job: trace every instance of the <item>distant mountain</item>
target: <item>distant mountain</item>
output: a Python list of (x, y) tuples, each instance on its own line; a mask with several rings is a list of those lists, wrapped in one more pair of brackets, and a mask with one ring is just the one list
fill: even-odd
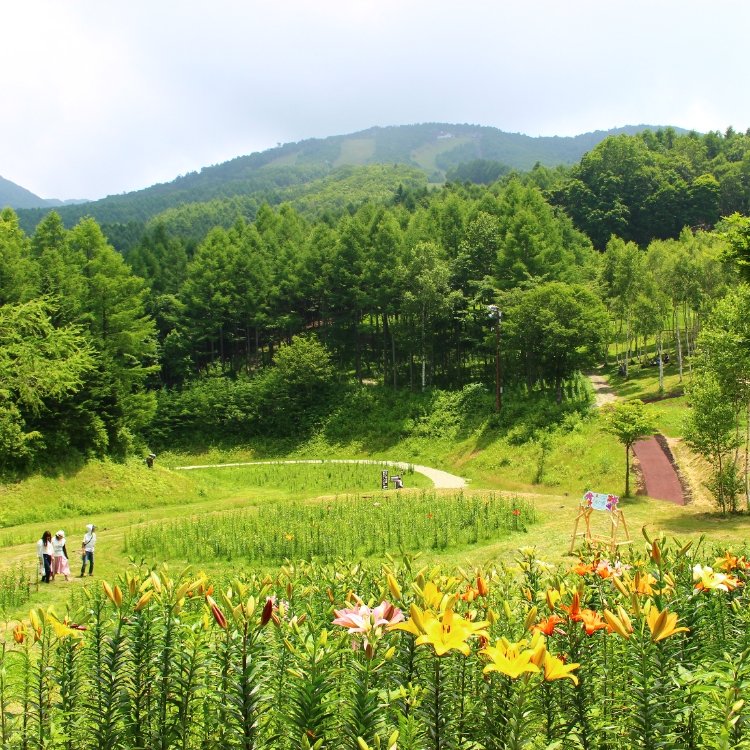
[(15, 209), (28, 209), (43, 208), (47, 209), (55, 207), (85, 203), (85, 200), (71, 200), (43, 199), (30, 191), (0, 176), (0, 209), (8, 206)]
[(0, 176), (0, 207), (5, 207), (9, 206), (14, 209), (33, 208), (42, 207), (47, 205), (46, 201), (28, 190)]
[[(532, 137), (516, 133), (509, 133), (490, 127), (462, 124), (431, 123), (388, 127), (375, 127), (355, 133), (289, 143), (261, 152), (239, 157), (177, 178), (171, 182), (79, 205), (56, 207), (66, 226), (72, 226), (83, 216), (92, 216), (102, 224), (141, 224), (164, 211), (180, 206), (242, 196), (253, 196), (273, 203), (286, 191), (322, 178), (343, 167), (383, 164), (398, 164), (422, 170), (432, 184), (444, 181), (446, 172), (464, 163), (480, 159), (498, 162), (512, 169), (529, 170), (537, 163), (547, 166), (574, 164), (588, 151), (610, 135), (633, 134), (658, 127), (641, 125), (587, 133), (573, 137)], [(36, 200), (36, 205), (22, 204), (27, 210), (19, 212), (22, 226), (30, 233), (50, 207), (50, 203), (14, 186)]]

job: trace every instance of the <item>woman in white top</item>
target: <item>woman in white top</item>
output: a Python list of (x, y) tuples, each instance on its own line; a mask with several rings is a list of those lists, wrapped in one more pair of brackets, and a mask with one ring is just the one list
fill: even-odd
[(37, 552), (39, 559), (41, 581), (48, 583), (52, 580), (51, 566), (54, 552), (52, 542), (52, 536), (50, 531), (45, 531), (40, 539), (37, 543)]
[(64, 575), (66, 581), (69, 581), (70, 571), (68, 560), (66, 545), (66, 541), (64, 531), (60, 530), (56, 534), (52, 541), (53, 550), (52, 573), (53, 576), (60, 574)]

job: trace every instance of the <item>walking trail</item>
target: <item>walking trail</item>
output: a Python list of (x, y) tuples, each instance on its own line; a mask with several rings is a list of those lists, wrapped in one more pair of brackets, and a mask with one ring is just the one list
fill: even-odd
[(463, 478), (438, 469), (404, 462), (346, 459), (314, 459), (310, 460), (264, 461), (198, 465), (175, 467), (176, 470), (190, 470), (211, 468), (232, 467), (277, 464), (311, 464), (342, 463), (376, 465), (381, 466), (385, 464), (396, 467), (404, 471), (410, 469), (426, 476), (433, 481), (435, 487), (443, 489), (459, 489), (467, 486), (467, 480)]
[[(685, 505), (685, 499), (682, 487), (674, 466), (660, 442), (653, 436), (636, 442), (633, 446), (633, 452), (639, 462), (647, 495), (653, 498), (669, 501), (679, 505)], [(599, 408), (605, 404), (615, 402), (618, 398), (604, 376), (597, 374), (590, 374), (589, 378), (595, 393), (595, 408)]]
[(604, 404), (614, 402), (617, 398), (607, 379), (604, 376), (596, 374), (590, 374), (589, 378), (595, 393), (595, 408), (603, 406)]

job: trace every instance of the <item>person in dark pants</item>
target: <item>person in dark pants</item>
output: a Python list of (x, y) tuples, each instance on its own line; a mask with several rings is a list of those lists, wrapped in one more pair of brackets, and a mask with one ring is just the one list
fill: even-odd
[(94, 567), (94, 553), (96, 541), (95, 525), (89, 523), (86, 527), (86, 533), (83, 538), (81, 551), (82, 555), (82, 563), (81, 572), (79, 577), (83, 577), (85, 571), (86, 563), (88, 560), (89, 566), (89, 575), (92, 576)]
[(54, 552), (52, 542), (52, 536), (50, 531), (45, 531), (37, 544), (37, 551), (39, 559), (41, 581), (48, 584), (52, 579), (52, 560)]

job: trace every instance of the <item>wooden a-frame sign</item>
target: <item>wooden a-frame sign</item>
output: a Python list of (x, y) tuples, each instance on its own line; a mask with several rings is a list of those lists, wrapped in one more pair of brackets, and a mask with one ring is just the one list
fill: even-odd
[[(611, 554), (615, 553), (618, 546), (631, 543), (623, 511), (618, 508), (619, 497), (611, 494), (596, 493), (589, 491), (583, 495), (575, 520), (570, 549), (571, 554), (574, 550), (577, 538), (582, 537), (587, 543), (600, 543), (608, 546)], [(608, 521), (607, 528), (599, 533), (592, 531), (592, 517), (596, 511), (605, 511)], [(617, 539), (621, 528), (624, 535), (624, 539)], [(582, 522), (584, 528), (578, 530)]]

